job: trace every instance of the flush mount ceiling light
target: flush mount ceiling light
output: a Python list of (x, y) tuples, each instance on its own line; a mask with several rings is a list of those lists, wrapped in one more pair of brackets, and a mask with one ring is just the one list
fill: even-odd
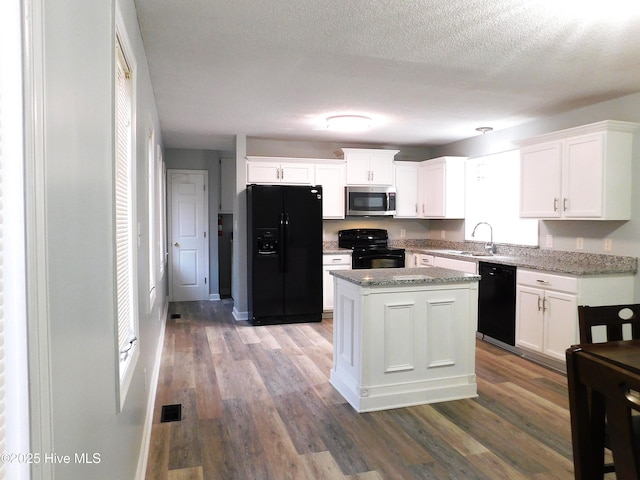
[(493, 128), (491, 127), (480, 127), (476, 128), (476, 131), (480, 132), (483, 134), (487, 133), (488, 132), (493, 131)]
[(369, 129), (371, 126), (371, 118), (360, 115), (338, 115), (334, 116), (326, 117), (326, 125), (328, 129), (339, 131), (361, 131)]

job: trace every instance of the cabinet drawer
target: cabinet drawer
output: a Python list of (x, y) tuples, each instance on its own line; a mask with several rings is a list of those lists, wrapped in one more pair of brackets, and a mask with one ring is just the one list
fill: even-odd
[(352, 262), (351, 255), (349, 254), (323, 254), (323, 265), (346, 265), (351, 266)]
[(434, 266), (434, 256), (432, 255), (423, 254), (419, 254), (418, 259), (418, 267), (430, 267)]
[(578, 280), (576, 277), (560, 275), (533, 270), (519, 269), (517, 271), (517, 284), (526, 285), (540, 288), (564, 291), (570, 293), (577, 293), (578, 289)]

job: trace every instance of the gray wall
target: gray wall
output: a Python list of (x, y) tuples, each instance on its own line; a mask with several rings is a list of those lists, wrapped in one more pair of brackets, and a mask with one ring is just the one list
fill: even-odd
[[(490, 133), (433, 149), (436, 156), (455, 155), (474, 157), (517, 148), (516, 141), (541, 134), (604, 120), (630, 121), (640, 123), (640, 93), (600, 103), (516, 127)], [(576, 237), (584, 237), (584, 252), (604, 254), (604, 238), (612, 238), (612, 250), (609, 254), (640, 257), (640, 129), (634, 133), (632, 179), (632, 216), (630, 221), (580, 221), (558, 220), (540, 222), (539, 241), (541, 248), (545, 248), (547, 234), (553, 235), (553, 250), (576, 251)], [(636, 275), (635, 300), (640, 300), (640, 283)]]
[(219, 299), (218, 248), (217, 221), (220, 199), (219, 187), (220, 183), (220, 167), (219, 163), (220, 155), (218, 151), (188, 149), (165, 149), (165, 160), (167, 169), (207, 170), (208, 174), (208, 213), (209, 231), (208, 235), (209, 243), (209, 293), (211, 299)]
[[(572, 111), (545, 119), (504, 130), (490, 133), (433, 149), (436, 155), (455, 155), (475, 157), (517, 148), (516, 141), (545, 133), (609, 119), (625, 121), (640, 122), (640, 94), (635, 94)], [(613, 242), (612, 254), (640, 256), (640, 211), (637, 207), (640, 203), (640, 129), (634, 134), (633, 157), (633, 184), (632, 219), (626, 222), (614, 221), (573, 221), (565, 220), (541, 221), (539, 237), (541, 248), (545, 248), (545, 239), (547, 234), (553, 234), (553, 249), (559, 250), (576, 251), (576, 237), (580, 236), (584, 237), (584, 252), (605, 253), (603, 248), (604, 238), (611, 238)]]
[[(138, 250), (140, 355), (123, 409), (116, 413), (117, 364), (114, 292), (113, 196), (114, 82), (114, 1), (90, 2), (75, 0), (48, 2), (33, 0), (43, 12), (42, 30), (44, 37), (42, 68), (43, 104), (34, 115), (42, 120), (44, 144), (35, 153), (35, 169), (43, 172), (45, 189), (29, 193), (44, 209), (42, 222), (45, 255), (41, 258), (48, 278), (37, 296), (46, 298), (47, 312), (41, 316), (46, 323), (39, 332), (30, 332), (30, 339), (44, 335), (49, 341), (49, 357), (45, 362), (51, 377), (51, 402), (52, 452), (73, 457), (74, 453), (100, 453), (99, 464), (76, 463), (48, 465), (56, 478), (70, 480), (101, 479), (133, 479), (136, 475), (150, 390), (147, 382), (151, 379), (162, 329), (166, 294), (163, 278), (157, 284), (157, 298), (152, 310), (148, 310), (147, 152), (147, 132), (150, 127), (155, 128), (157, 143), (162, 142), (150, 77), (139, 31), (133, 0), (119, 0), (137, 62), (137, 206), (142, 238)], [(30, 400), (36, 405), (40, 400), (34, 397)]]

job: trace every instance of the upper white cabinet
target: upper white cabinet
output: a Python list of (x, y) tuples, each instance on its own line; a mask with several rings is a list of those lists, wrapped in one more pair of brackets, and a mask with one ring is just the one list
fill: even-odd
[(400, 162), (395, 162), (396, 209), (395, 218), (417, 218), (419, 213), (418, 210), (418, 186), (419, 182), (418, 175), (421, 163), (417, 162)]
[(247, 184), (274, 184), (278, 183), (287, 184), (292, 184), (311, 185), (315, 184), (315, 180), (314, 176), (315, 172), (314, 163), (310, 162), (305, 162), (301, 159), (297, 159), (280, 157), (265, 157), (247, 156)]
[(323, 194), (322, 210), (324, 219), (345, 219), (345, 185), (346, 167), (343, 161), (334, 161), (328, 160), (315, 165), (315, 183), (322, 186)]
[(465, 163), (466, 157), (442, 157), (430, 160), (421, 163), (419, 175), (418, 200), (419, 211), (418, 216), (422, 218), (435, 218), (452, 219), (465, 218)]
[(346, 162), (346, 181), (347, 185), (384, 185), (386, 186), (394, 184), (394, 167), (393, 160), (395, 155), (400, 151), (398, 150), (366, 149), (348, 148), (342, 148)]
[(520, 142), (521, 182), (520, 217), (563, 219), (628, 220), (631, 214), (631, 173), (633, 132), (639, 127), (636, 123), (612, 121), (605, 121), (551, 133)]

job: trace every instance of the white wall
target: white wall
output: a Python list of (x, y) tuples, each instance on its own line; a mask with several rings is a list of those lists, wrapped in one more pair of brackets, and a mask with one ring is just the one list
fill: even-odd
[[(35, 43), (34, 70), (44, 73), (34, 81), (42, 90), (42, 105), (36, 105), (35, 122), (41, 122), (44, 145), (36, 145), (34, 164), (43, 181), (44, 189), (27, 193), (43, 210), (43, 220), (37, 222), (43, 249), (39, 271), (47, 275), (38, 296), (47, 299), (39, 306), (48, 308), (39, 315), (39, 332), (31, 332), (30, 339), (48, 329), (48, 355), (38, 367), (48, 368), (51, 380), (51, 449), (59, 455), (71, 455), (71, 462), (47, 466), (57, 478), (68, 480), (101, 479), (132, 479), (136, 477), (150, 392), (149, 387), (162, 330), (166, 293), (164, 278), (157, 281), (157, 298), (153, 310), (148, 313), (147, 155), (147, 131), (154, 127), (158, 144), (162, 142), (154, 96), (138, 26), (133, 0), (118, 0), (137, 62), (136, 94), (137, 104), (137, 199), (138, 221), (142, 227), (138, 258), (140, 317), (139, 344), (141, 353), (123, 409), (116, 414), (117, 354), (115, 344), (113, 213), (113, 173), (115, 2), (55, 1), (33, 0), (26, 2), (42, 13), (41, 29), (36, 18), (34, 35), (44, 34), (42, 51)], [(100, 454), (100, 463), (81, 463), (74, 460), (75, 453)]]
[(237, 194), (234, 203), (233, 237), (234, 241), (232, 264), (232, 296), (234, 300), (233, 315), (238, 320), (247, 319), (248, 310), (247, 285), (247, 226), (246, 203), (246, 171), (247, 139), (246, 135), (238, 134), (236, 138), (236, 190)]

